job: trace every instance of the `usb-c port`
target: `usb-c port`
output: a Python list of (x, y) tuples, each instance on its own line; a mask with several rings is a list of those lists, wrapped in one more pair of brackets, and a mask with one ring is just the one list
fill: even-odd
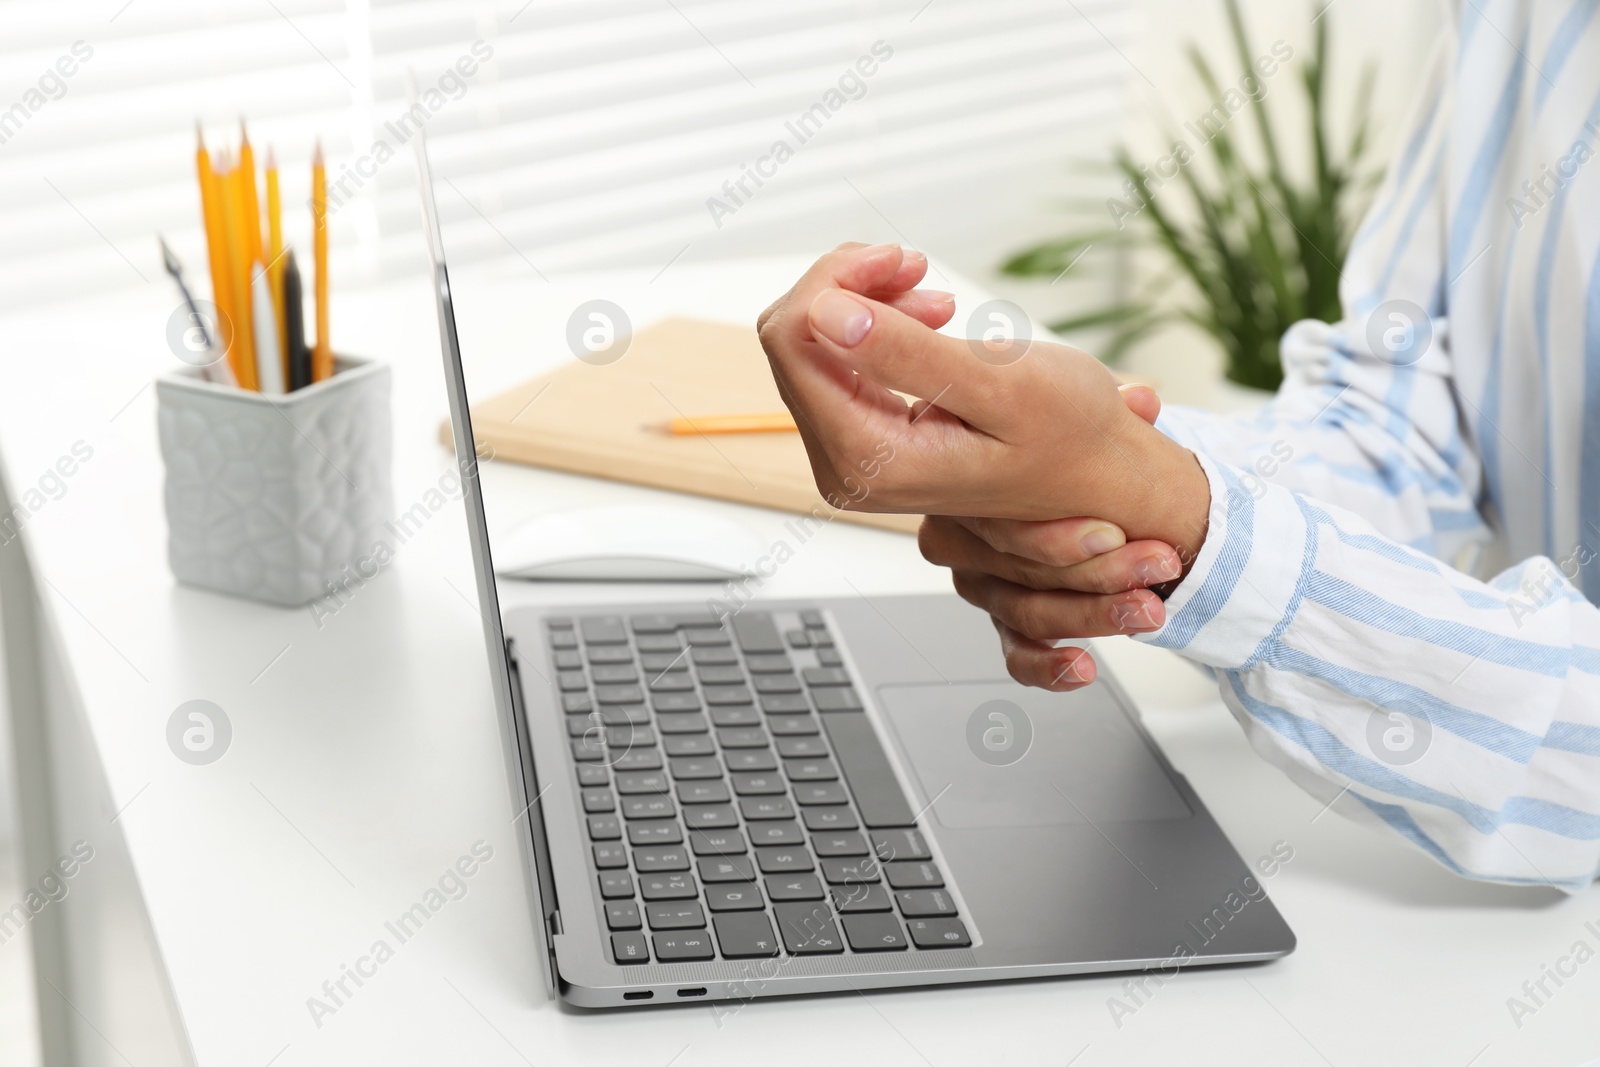
[(707, 989), (704, 987), (696, 987), (692, 988), (682, 988), (677, 991), (677, 997), (698, 997), (707, 995)]
[(652, 999), (654, 995), (653, 991), (647, 990), (644, 991), (624, 992), (624, 999), (632, 1001), (639, 1000), (647, 1000)]

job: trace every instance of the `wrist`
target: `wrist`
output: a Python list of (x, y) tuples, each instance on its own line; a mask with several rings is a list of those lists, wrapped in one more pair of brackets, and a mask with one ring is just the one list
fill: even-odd
[(1149, 475), (1142, 483), (1131, 521), (1123, 524), (1128, 540), (1145, 539), (1165, 542), (1177, 552), (1186, 576), (1204, 547), (1208, 533), (1211, 498), (1210, 482), (1195, 453), (1145, 426), (1147, 433), (1142, 451), (1147, 459), (1140, 465)]

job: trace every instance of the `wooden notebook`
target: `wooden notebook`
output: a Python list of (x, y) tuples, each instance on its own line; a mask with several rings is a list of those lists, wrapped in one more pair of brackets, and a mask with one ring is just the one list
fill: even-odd
[[(472, 406), (474, 433), (480, 450), (492, 446), (494, 458), (789, 511), (814, 514), (904, 532), (916, 532), (921, 516), (874, 514), (828, 508), (817, 491), (803, 444), (797, 432), (673, 437), (656, 427), (672, 417), (784, 411), (766, 359), (752, 327), (677, 318), (664, 320), (636, 333), (624, 355), (608, 366), (573, 362)], [(441, 440), (450, 444), (449, 423), (441, 426)]]

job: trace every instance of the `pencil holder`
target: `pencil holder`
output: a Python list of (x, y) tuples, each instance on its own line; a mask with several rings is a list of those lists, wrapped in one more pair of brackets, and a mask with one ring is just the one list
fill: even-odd
[(159, 437), (166, 470), (165, 503), (169, 526), (169, 564), (179, 582), (280, 605), (301, 605), (323, 595), (379, 539), (392, 507), (391, 470), (390, 369), (382, 363), (339, 357), (331, 377), (283, 396), (270, 396), (204, 381), (198, 369), (178, 370), (157, 379)]

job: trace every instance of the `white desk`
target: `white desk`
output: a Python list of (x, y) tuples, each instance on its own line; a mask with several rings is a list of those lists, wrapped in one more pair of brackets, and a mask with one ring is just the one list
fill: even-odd
[[(0, 469), (13, 501), (80, 439), (95, 453), (28, 522), (21, 544), (0, 551), (32, 879), (77, 839), (97, 853), (34, 923), (47, 1042), (84, 1064), (199, 1065), (616, 1063), (632, 1065), (835, 1062), (893, 1065), (1020, 1064), (1572, 1064), (1595, 1054), (1600, 963), (1590, 963), (1518, 1030), (1505, 1002), (1600, 920), (1600, 893), (1578, 897), (1463, 883), (1397, 843), (1326, 813), (1255, 756), (1198, 673), (1162, 652), (1118, 641), (1101, 649), (1145, 707), (1149, 726), (1248, 860), (1287, 840), (1296, 856), (1267, 887), (1301, 940), (1297, 954), (1270, 966), (1184, 973), (1117, 1026), (1107, 1006), (1125, 980), (1093, 978), (757, 1002), (735, 1011), (700, 1006), (589, 1014), (563, 1008), (544, 990), (522, 888), (459, 508), (446, 508), (403, 548), (395, 562), (319, 629), (309, 611), (274, 609), (174, 585), (167, 570), (151, 376), (173, 365), (162, 339), (171, 293), (158, 279), (138, 299), (0, 321)], [(509, 382), (563, 356), (562, 324), (578, 301), (602, 294), (626, 306), (639, 326), (670, 311), (747, 321), (798, 273), (800, 262), (760, 262), (547, 285), (516, 260), (500, 275), (456, 279), (465, 350)], [(413, 284), (346, 296), (335, 306), (340, 347), (396, 363), (396, 505), (408, 507), (452, 461), (434, 440), (444, 405), (432, 305), (421, 277)], [(906, 537), (833, 523), (770, 583), (771, 596), (927, 591), (947, 588)], [(495, 857), (319, 1029), (306, 1005), (479, 839)], [(495, 500), (518, 495), (528, 510), (653, 495), (627, 486), (501, 467), (485, 474)], [(168, 751), (163, 732), (176, 705), (200, 697), (221, 705), (233, 724), (232, 748), (214, 765), (190, 767)], [(775, 535), (783, 515), (706, 502)], [(508, 595), (569, 600), (600, 595), (578, 587), (521, 588)]]

